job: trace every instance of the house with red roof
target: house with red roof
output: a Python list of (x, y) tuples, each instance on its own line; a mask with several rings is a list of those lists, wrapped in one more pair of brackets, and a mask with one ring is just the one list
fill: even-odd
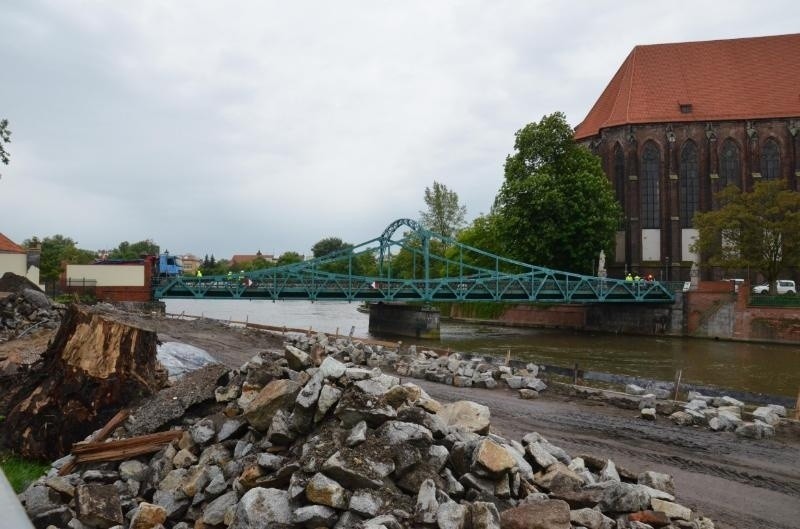
[(25, 277), (36, 285), (39, 285), (39, 250), (35, 249), (27, 250), (0, 232), (0, 277), (7, 272), (11, 272), (17, 275)]
[(714, 194), (730, 184), (751, 191), (755, 182), (766, 179), (785, 179), (790, 189), (800, 190), (800, 34), (638, 46), (631, 51), (582, 122), (576, 127), (575, 139), (600, 156), (605, 171), (624, 210), (624, 223), (617, 235), (615, 262), (608, 269), (619, 276), (627, 269), (669, 280), (688, 280), (691, 264), (700, 260), (689, 249), (698, 232), (693, 227), (694, 213), (714, 209)]
[(276, 262), (274, 255), (270, 254), (263, 254), (259, 251), (255, 254), (236, 254), (232, 256), (230, 260), (230, 264), (231, 268), (236, 268), (248, 264), (257, 259), (264, 259), (267, 263), (272, 263)]

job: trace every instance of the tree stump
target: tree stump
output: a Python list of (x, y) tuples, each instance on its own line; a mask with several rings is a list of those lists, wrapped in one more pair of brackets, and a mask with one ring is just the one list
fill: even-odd
[(157, 333), (117, 321), (111, 316), (84, 306), (72, 305), (68, 310), (52, 343), (39, 361), (16, 382), (3, 429), (4, 445), (26, 457), (41, 459), (55, 459), (67, 453), (74, 442), (80, 441), (103, 424), (120, 409), (138, 398), (153, 394), (166, 384), (167, 374), (156, 358)]

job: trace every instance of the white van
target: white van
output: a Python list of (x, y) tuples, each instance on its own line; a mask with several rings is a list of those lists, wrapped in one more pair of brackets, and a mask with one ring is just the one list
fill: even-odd
[[(794, 280), (778, 280), (776, 283), (776, 290), (777, 294), (795, 294), (797, 291)], [(769, 294), (769, 283), (763, 283), (754, 287), (752, 290), (754, 294)]]

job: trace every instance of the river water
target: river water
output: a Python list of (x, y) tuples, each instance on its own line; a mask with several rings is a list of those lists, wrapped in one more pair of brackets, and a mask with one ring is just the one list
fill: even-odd
[[(682, 369), (682, 380), (688, 383), (703, 384), (754, 392), (794, 397), (800, 387), (800, 345), (785, 345), (733, 342), (698, 339), (619, 335), (556, 330), (514, 328), (442, 321), (440, 341), (415, 341), (419, 344), (479, 354), (505, 356), (509, 350), (513, 358), (569, 367), (577, 363), (584, 369), (663, 380), (674, 380), (676, 371)], [(348, 334), (352, 328), (356, 337), (368, 337), (368, 315), (357, 311), (358, 303), (290, 301), (275, 302), (258, 300), (193, 300), (169, 299), (165, 301), (168, 313), (193, 315), (221, 319), (316, 330), (328, 333)], [(402, 338), (406, 344), (414, 341), (407, 338)]]

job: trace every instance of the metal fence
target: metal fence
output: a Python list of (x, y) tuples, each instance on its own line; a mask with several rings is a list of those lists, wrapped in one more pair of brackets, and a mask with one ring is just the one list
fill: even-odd
[(776, 307), (795, 308), (800, 307), (800, 295), (787, 294), (773, 296), (765, 295), (751, 295), (749, 302), (749, 306), (764, 307)]

